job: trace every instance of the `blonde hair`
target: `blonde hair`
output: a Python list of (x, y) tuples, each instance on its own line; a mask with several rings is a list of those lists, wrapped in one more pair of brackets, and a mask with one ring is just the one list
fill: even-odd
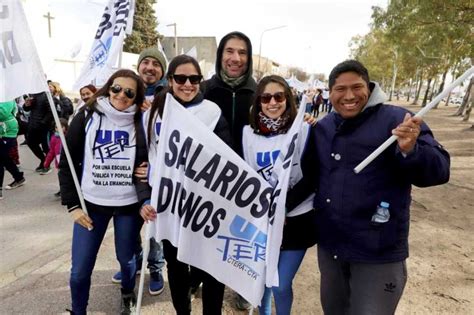
[(53, 86), (55, 92), (54, 95), (57, 95), (55, 94), (62, 96), (64, 96), (64, 93), (61, 88), (59, 83), (57, 82), (49, 82), (49, 84), (47, 84)]

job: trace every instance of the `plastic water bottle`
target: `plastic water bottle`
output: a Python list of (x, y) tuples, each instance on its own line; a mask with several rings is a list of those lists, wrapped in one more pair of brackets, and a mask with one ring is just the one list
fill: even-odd
[(376, 225), (388, 222), (390, 218), (389, 205), (389, 203), (387, 202), (382, 201), (376, 210), (372, 217), (371, 222)]

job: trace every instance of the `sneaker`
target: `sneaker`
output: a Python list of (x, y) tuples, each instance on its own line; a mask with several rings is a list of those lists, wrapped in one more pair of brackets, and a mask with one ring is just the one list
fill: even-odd
[(46, 168), (42, 168), (39, 172), (40, 175), (46, 175), (52, 172), (52, 168), (50, 167)]
[(4, 199), (3, 198), (3, 190), (4, 189), (0, 188), (0, 200)]
[(241, 296), (238, 294), (237, 293), (235, 300), (235, 307), (239, 310), (243, 311), (246, 310), (250, 310), (252, 306), (251, 305), (250, 303)]
[(158, 295), (162, 293), (164, 289), (164, 283), (163, 278), (161, 272), (151, 272), (153, 273), (150, 273), (149, 294), (153, 296)]
[(121, 303), (121, 315), (128, 315), (135, 314), (136, 312), (136, 296), (134, 292), (126, 294), (122, 294)]
[(56, 197), (59, 198), (61, 197), (61, 192), (59, 191), (53, 195)]
[(36, 168), (35, 167), (35, 172), (41, 173), (40, 172), (44, 169), (43, 165), (43, 162), (41, 162), (39, 166)]
[[(112, 278), (112, 282), (116, 284), (120, 284), (122, 280), (122, 278), (121, 271), (119, 271), (115, 273)], [(141, 271), (141, 268), (136, 270), (136, 275), (140, 275)], [(60, 195), (60, 192), (59, 193)]]
[(11, 183), (4, 188), (7, 190), (11, 190), (19, 187), (25, 184), (26, 182), (25, 178), (21, 178), (23, 179), (16, 181), (16, 180)]
[(122, 280), (122, 276), (120, 271), (119, 271), (115, 273), (112, 278), (112, 282), (116, 284), (120, 284)]

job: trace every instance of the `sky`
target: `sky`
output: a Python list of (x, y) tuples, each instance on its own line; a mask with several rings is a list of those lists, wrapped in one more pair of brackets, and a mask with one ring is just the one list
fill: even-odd
[[(385, 7), (388, 0), (357, 1), (345, 0), (324, 1), (320, 0), (241, 0), (237, 1), (217, 0), (158, 0), (155, 6), (159, 33), (166, 36), (174, 36), (174, 28), (165, 25), (176, 23), (178, 36), (215, 36), (218, 42), (227, 33), (236, 30), (243, 32), (251, 39), (254, 54), (259, 54), (260, 43), (262, 56), (268, 57), (276, 62), (290, 66), (297, 66), (310, 73), (325, 73), (327, 77), (331, 69), (338, 63), (349, 57), (349, 41), (353, 36), (368, 34), (372, 11), (371, 7), (375, 5)], [(35, 42), (41, 51), (40, 57), (54, 54), (68, 56), (76, 54), (87, 55), (107, 0), (23, 0), (27, 17)], [(49, 11), (55, 18), (52, 22), (53, 39), (48, 38), (47, 19), (42, 16)], [(264, 32), (266, 29), (284, 26), (278, 29)]]

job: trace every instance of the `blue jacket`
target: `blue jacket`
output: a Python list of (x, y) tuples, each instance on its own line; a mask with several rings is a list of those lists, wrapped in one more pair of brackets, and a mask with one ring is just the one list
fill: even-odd
[[(319, 245), (338, 259), (354, 262), (375, 263), (394, 262), (406, 259), (408, 255), (409, 211), (411, 200), (411, 185), (425, 187), (446, 183), (449, 179), (450, 156), (435, 139), (427, 125), (423, 123), (414, 151), (405, 157), (399, 152), (396, 141), (360, 173), (355, 175), (353, 169), (380, 145), (391, 136), (391, 130), (401, 123), (407, 110), (400, 107), (379, 103), (380, 98), (378, 85), (373, 89), (367, 105), (361, 113), (352, 119), (344, 120), (337, 112), (329, 114), (312, 128), (302, 163), (304, 177), (299, 190), (316, 190), (314, 204), (316, 211), (316, 222)], [(381, 200), (390, 203), (390, 220), (378, 226), (371, 225), (371, 218)]]

